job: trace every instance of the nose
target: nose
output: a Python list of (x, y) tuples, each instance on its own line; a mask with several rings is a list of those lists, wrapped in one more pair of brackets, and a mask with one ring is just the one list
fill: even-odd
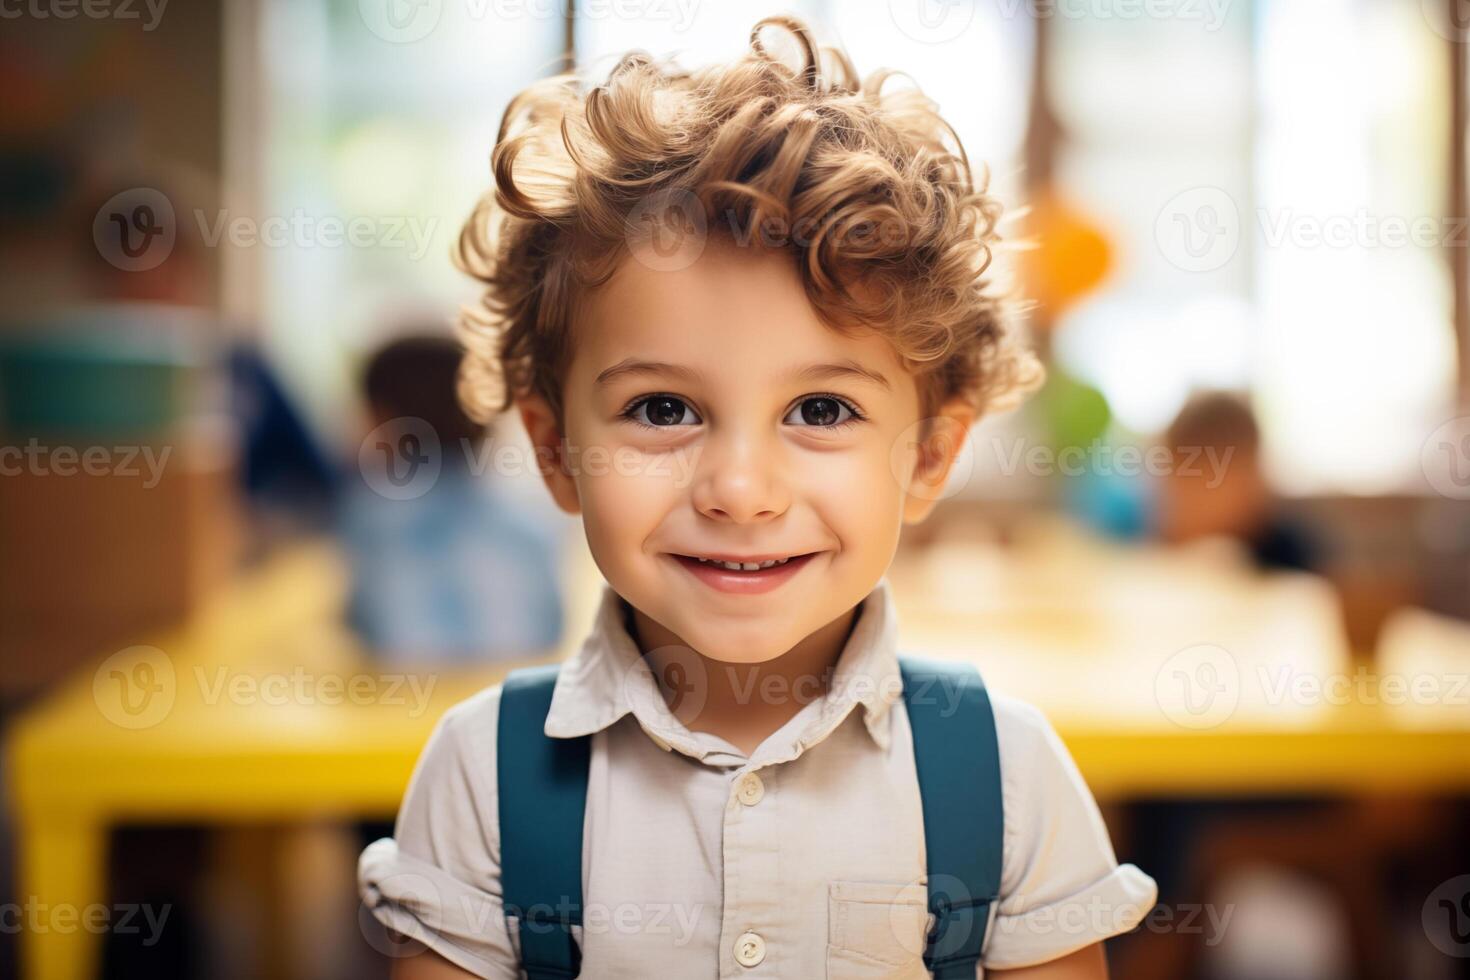
[(783, 515), (790, 506), (790, 492), (779, 471), (779, 449), (747, 434), (732, 433), (723, 437), (710, 439), (705, 445), (692, 490), (692, 504), (702, 515), (721, 522), (739, 524), (764, 522)]

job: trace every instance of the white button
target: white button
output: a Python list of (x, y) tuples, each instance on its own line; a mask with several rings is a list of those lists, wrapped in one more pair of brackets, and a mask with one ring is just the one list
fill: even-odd
[(754, 967), (763, 960), (765, 953), (765, 941), (760, 935), (753, 932), (744, 932), (736, 941), (734, 953), (737, 961), (740, 965), (747, 967)]
[(764, 791), (763, 781), (756, 772), (748, 772), (740, 779), (737, 788), (737, 797), (741, 803), (747, 806), (753, 806), (760, 802), (763, 797)]

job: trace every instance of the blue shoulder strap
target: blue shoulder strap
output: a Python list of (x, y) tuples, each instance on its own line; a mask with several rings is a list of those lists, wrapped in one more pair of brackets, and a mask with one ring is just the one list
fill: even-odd
[(930, 912), (935, 916), (923, 959), (935, 980), (973, 980), (984, 941), (991, 906), (999, 894), (1004, 826), (998, 745), (992, 707), (980, 674), (971, 666), (901, 656), (900, 665), (904, 698), (911, 726), (924, 823)]
[(543, 731), (559, 665), (512, 670), (503, 683), (498, 720), (497, 760), (503, 901), (509, 927), (518, 929), (522, 964), (530, 980), (562, 980), (579, 976), (581, 956), (570, 927), (582, 924), (582, 848), (591, 737), (563, 739), (546, 736)]
[[(923, 960), (936, 980), (973, 980), (992, 906), (999, 893), (1003, 821), (998, 750), (993, 715), (987, 692), (974, 667), (921, 660), (900, 657), (903, 692), (912, 730), (926, 841), (930, 910), (936, 917)], [(503, 902), (509, 925), (519, 931), (522, 964), (530, 980), (567, 980), (578, 976), (582, 962), (570, 927), (582, 923), (581, 863), (590, 738), (558, 739), (543, 732), (558, 667), (550, 665), (511, 671), (502, 687), (498, 732), (497, 759)]]

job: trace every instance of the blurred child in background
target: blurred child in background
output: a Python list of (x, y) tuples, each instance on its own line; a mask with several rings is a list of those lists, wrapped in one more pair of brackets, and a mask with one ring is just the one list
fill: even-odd
[(462, 352), (453, 340), (425, 333), (393, 340), (371, 355), (361, 377), (361, 390), (373, 429), (361, 452), (362, 479), (350, 480), (342, 499), (341, 530), (354, 576), (348, 618), (365, 643), (385, 660), (428, 663), (536, 655), (556, 647), (562, 626), (562, 601), (556, 573), (557, 534), (535, 514), (514, 506), (483, 477), (485, 429), (465, 416), (455, 397), (455, 378)]
[(1321, 563), (1317, 547), (1305, 530), (1280, 513), (1262, 470), (1260, 433), (1252, 410), (1240, 396), (1224, 392), (1201, 392), (1192, 397), (1177, 415), (1164, 437), (1173, 463), (1157, 488), (1156, 513), (1158, 533), (1163, 540), (1176, 544), (1211, 536), (1235, 537), (1247, 547), (1256, 564), (1261, 568), (1312, 571)]

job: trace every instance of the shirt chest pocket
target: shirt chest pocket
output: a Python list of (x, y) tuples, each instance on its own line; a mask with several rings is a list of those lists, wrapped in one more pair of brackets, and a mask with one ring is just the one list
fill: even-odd
[(920, 980), (929, 976), (922, 959), (930, 918), (927, 908), (927, 887), (923, 884), (844, 881), (829, 882), (828, 902), (829, 933), (827, 955), (827, 975), (830, 980)]

